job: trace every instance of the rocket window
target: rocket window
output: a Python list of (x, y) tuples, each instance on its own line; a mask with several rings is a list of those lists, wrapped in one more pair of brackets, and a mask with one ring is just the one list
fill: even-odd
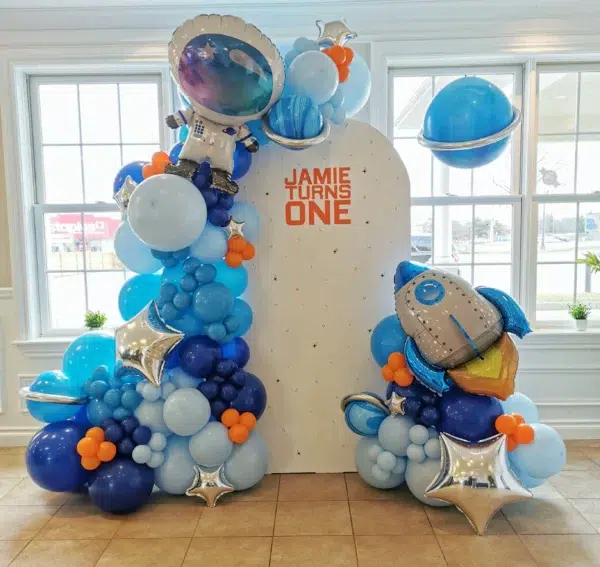
[(445, 295), (444, 286), (435, 280), (428, 279), (421, 282), (415, 289), (415, 296), (419, 303), (426, 305), (434, 305), (442, 301)]

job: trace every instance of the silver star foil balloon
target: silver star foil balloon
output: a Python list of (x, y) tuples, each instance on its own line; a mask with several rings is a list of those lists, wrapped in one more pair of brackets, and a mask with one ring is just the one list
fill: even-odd
[(405, 415), (405, 407), (406, 397), (399, 396), (396, 392), (393, 392), (390, 398), (385, 402), (392, 416), (399, 415)]
[(425, 492), (425, 496), (445, 501), (455, 505), (466, 517), (479, 536), (485, 532), (490, 521), (499, 509), (506, 504), (531, 498), (532, 494), (524, 488), (509, 468), (506, 446), (506, 436), (499, 435), (474, 445), (469, 444), (445, 433), (441, 433), (441, 470)]
[(343, 45), (350, 40), (357, 38), (357, 33), (349, 29), (345, 21), (342, 19), (325, 23), (321, 20), (317, 20), (316, 24), (319, 30), (319, 36), (316, 41), (321, 47), (330, 47), (334, 45)]
[(158, 387), (162, 381), (164, 365), (169, 354), (184, 338), (184, 334), (165, 324), (158, 314), (156, 305), (153, 300), (133, 318), (117, 329), (115, 334), (117, 354), (117, 359), (123, 362), (124, 366), (136, 369), (143, 374), (150, 383)]
[(134, 180), (129, 176), (127, 176), (123, 184), (118, 191), (114, 193), (113, 198), (118, 205), (123, 217), (125, 217), (130, 198), (133, 191), (137, 186)]
[(223, 229), (227, 234), (229, 240), (235, 236), (244, 237), (243, 230), (244, 222), (239, 222), (231, 216), (228, 223)]
[(216, 470), (206, 470), (197, 465), (194, 465), (195, 476), (191, 486), (186, 491), (186, 496), (196, 496), (202, 498), (206, 503), (208, 507), (215, 507), (218, 500), (222, 495), (233, 492), (234, 488), (226, 479), (224, 473), (225, 464), (221, 464)]

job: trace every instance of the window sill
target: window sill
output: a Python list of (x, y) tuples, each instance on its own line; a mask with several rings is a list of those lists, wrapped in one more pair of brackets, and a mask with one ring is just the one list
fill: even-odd
[(544, 328), (536, 329), (521, 341), (517, 339), (516, 343), (520, 350), (551, 350), (555, 349), (576, 350), (586, 350), (592, 348), (598, 348), (600, 345), (600, 327), (593, 327), (583, 332), (579, 332), (571, 328), (558, 328)]
[(65, 351), (70, 344), (76, 337), (55, 337), (13, 341), (13, 343), (26, 357), (34, 359), (47, 359), (62, 358)]

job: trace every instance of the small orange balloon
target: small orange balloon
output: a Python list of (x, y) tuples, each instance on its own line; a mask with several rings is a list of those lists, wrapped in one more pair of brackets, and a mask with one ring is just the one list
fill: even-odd
[(413, 383), (414, 377), (408, 368), (402, 368), (394, 372), (394, 381), (400, 386), (405, 387), (409, 386)]
[(250, 412), (243, 412), (240, 417), (240, 424), (247, 428), (250, 432), (255, 428), (257, 421), (255, 415)]
[(517, 423), (517, 425), (520, 425), (525, 423), (525, 419), (519, 414), (513, 413), (514, 414), (510, 414), (513, 416)]
[(155, 152), (152, 156), (152, 162), (154, 165), (161, 166), (165, 166), (169, 164), (170, 162), (169, 155), (165, 152), (159, 151), (161, 152)]
[(96, 469), (100, 466), (101, 462), (99, 458), (95, 456), (93, 457), (82, 457), (81, 462), (82, 467), (87, 470), (91, 471)]
[(510, 452), (514, 451), (517, 447), (518, 445), (517, 441), (512, 437), (514, 436), (507, 436), (506, 441), (506, 443), (507, 451)]
[(390, 368), (394, 371), (399, 370), (402, 368), (406, 368), (406, 363), (405, 358), (403, 354), (399, 352), (394, 352), (389, 355), (388, 360), (388, 364)]
[(504, 414), (499, 416), (495, 421), (495, 426), (498, 433), (510, 435), (514, 434), (517, 429), (517, 422), (513, 415), (508, 414)]
[(104, 431), (102, 428), (98, 427), (93, 427), (89, 429), (88, 429), (85, 436), (93, 439), (99, 443), (101, 443), (105, 440), (105, 436)]
[(242, 253), (246, 247), (246, 240), (239, 236), (235, 236), (228, 240), (228, 250), (233, 252)]
[(247, 242), (245, 249), (242, 252), (242, 256), (244, 260), (250, 260), (254, 258), (255, 254), (255, 248), (251, 243)]
[(97, 455), (99, 459), (103, 462), (108, 462), (114, 459), (116, 455), (117, 449), (115, 444), (111, 442), (102, 442), (99, 447)]
[(389, 382), (393, 381), (394, 379), (394, 370), (388, 365), (384, 365), (382, 368), (382, 375), (385, 380)]
[(221, 422), (227, 427), (232, 427), (240, 422), (240, 415), (238, 411), (232, 408), (231, 408), (224, 411), (221, 417)]
[(349, 68), (346, 66), (339, 66), (338, 64), (339, 80), (340, 82), (344, 82), (348, 79), (349, 75)]
[(229, 430), (229, 437), (232, 442), (237, 444), (241, 444), (247, 441), (249, 436), (249, 432), (245, 425), (237, 424), (232, 426)]
[(346, 61), (347, 57), (346, 52), (343, 46), (335, 45), (326, 50), (328, 56), (339, 66), (346, 64), (348, 62)]
[(243, 262), (243, 257), (240, 253), (234, 252), (227, 252), (225, 256), (225, 262), (228, 266), (233, 268), (240, 267)]
[(531, 444), (534, 440), (535, 434), (534, 430), (531, 425), (525, 424), (520, 424), (516, 429), (514, 436), (516, 441), (520, 444)]
[(144, 179), (146, 179), (154, 175), (155, 173), (154, 165), (151, 163), (143, 166), (142, 171), (142, 175)]
[(349, 66), (352, 62), (354, 58), (354, 52), (352, 48), (345, 46), (344, 45), (345, 54), (346, 52), (346, 57), (345, 64)]
[(97, 441), (90, 437), (85, 437), (79, 441), (77, 445), (77, 452), (80, 456), (89, 458), (96, 457), (99, 445)]

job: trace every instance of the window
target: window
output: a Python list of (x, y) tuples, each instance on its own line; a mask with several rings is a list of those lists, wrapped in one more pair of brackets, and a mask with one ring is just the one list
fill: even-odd
[(148, 160), (152, 153), (165, 146), (161, 115), (162, 77), (158, 75), (95, 76), (30, 76), (29, 81), (35, 173), (35, 200), (34, 209), (42, 335), (63, 334), (81, 329), (85, 310), (100, 310), (107, 313), (109, 327), (121, 323), (116, 297), (128, 274), (115, 255), (113, 246), (114, 234), (121, 221), (120, 211), (112, 199), (114, 176), (123, 164), (137, 160)]
[(521, 107), (522, 79), (522, 67), (503, 67), (488, 68), (395, 69), (389, 74), (392, 91), (392, 121), (390, 135), (407, 168), (411, 183), (412, 208), (411, 247), (413, 259), (443, 268), (459, 275), (474, 285), (492, 285), (518, 296), (519, 274), (517, 268), (521, 244), (520, 132), (514, 134), (508, 148), (495, 162), (475, 170), (452, 169), (438, 161), (429, 150), (417, 144), (417, 136), (422, 126), (427, 108), (434, 95), (448, 83), (464, 75), (477, 75), (492, 82), (502, 89), (515, 106)]

